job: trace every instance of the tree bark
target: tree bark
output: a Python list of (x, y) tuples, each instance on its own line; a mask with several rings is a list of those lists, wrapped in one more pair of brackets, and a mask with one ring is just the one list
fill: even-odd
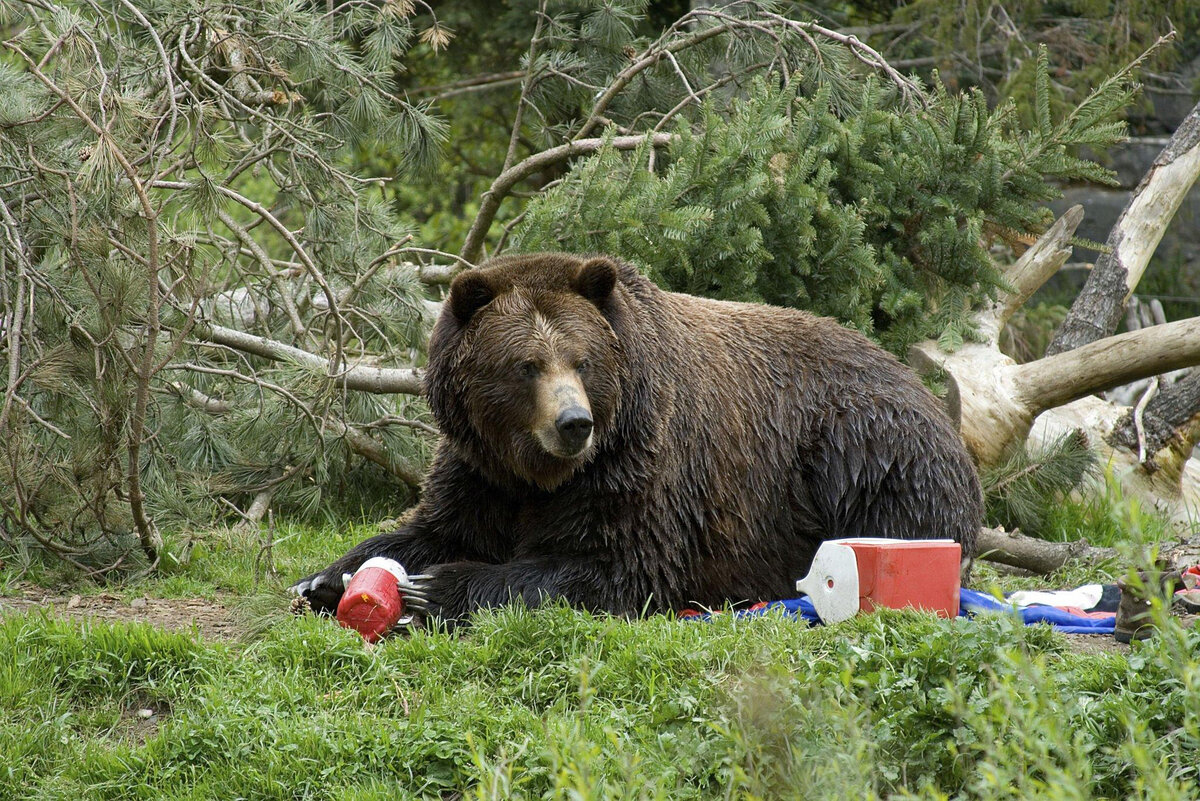
[(1200, 103), (1198, 103), (1181, 124), (1139, 184), (1108, 237), (1107, 246), (1111, 250), (1099, 259), (1047, 350), (1048, 356), (1065, 352), (1110, 335), (1115, 331), (1130, 296), (1140, 280), (1157, 246), (1187, 193), (1200, 175)]

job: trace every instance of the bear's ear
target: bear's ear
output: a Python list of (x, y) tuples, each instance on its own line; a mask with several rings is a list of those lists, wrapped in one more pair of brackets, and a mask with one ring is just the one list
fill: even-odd
[(604, 257), (598, 257), (587, 260), (580, 268), (574, 282), (575, 289), (582, 295), (597, 305), (603, 305), (614, 289), (617, 279), (617, 266), (611, 259)]
[(479, 309), (494, 299), (496, 293), (494, 288), (485, 276), (476, 270), (469, 270), (459, 274), (452, 282), (448, 304), (451, 312), (460, 325), (465, 325)]

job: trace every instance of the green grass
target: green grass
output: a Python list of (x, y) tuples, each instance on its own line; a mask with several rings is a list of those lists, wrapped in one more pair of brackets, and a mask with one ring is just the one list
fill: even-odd
[[(422, 797), (456, 789), (478, 798), (812, 798), (960, 794), (965, 797), (1127, 797), (1145, 790), (1175, 798), (1195, 797), (1195, 749), (1200, 740), (1200, 676), (1194, 658), (1199, 639), (1173, 625), (1131, 655), (1073, 655), (1049, 629), (1020, 627), (1007, 618), (949, 622), (913, 613), (874, 614), (836, 627), (810, 629), (780, 618), (689, 623), (658, 617), (630, 623), (554, 607), (533, 612), (513, 608), (482, 616), (468, 635), (418, 633), (368, 650), (353, 633), (312, 618), (280, 622), (255, 643), (236, 647), (136, 625), (80, 625), (31, 614), (0, 621), (0, 794), (8, 798), (331, 798)], [(143, 736), (131, 736), (128, 719), (142, 706), (160, 710), (161, 723)]]
[[(251, 798), (510, 798), (1053, 798), (1198, 797), (1196, 750), (1200, 744), (1200, 636), (1164, 619), (1160, 634), (1129, 653), (1074, 654), (1063, 636), (1002, 617), (947, 621), (916, 613), (884, 612), (823, 629), (776, 617), (684, 622), (661, 616), (629, 622), (553, 606), (535, 611), (513, 608), (481, 615), (468, 632), (419, 632), (367, 648), (357, 636), (325, 620), (285, 616), (282, 585), (371, 532), (280, 529), (271, 553), (282, 578), (267, 577), (255, 538), (233, 530), (201, 533), (187, 565), (119, 590), (137, 595), (229, 598), (256, 618), (242, 642), (218, 642), (133, 624), (63, 621), (38, 613), (0, 617), (0, 799)], [(32, 578), (62, 578), (51, 568), (35, 567)], [(142, 708), (156, 711), (149, 722), (137, 717)], [(991, 574), (983, 582), (1004, 585), (1007, 579)]]

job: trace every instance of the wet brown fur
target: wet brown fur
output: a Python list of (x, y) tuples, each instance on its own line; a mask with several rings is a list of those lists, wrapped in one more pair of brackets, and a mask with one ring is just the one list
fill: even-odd
[[(339, 576), (374, 554), (398, 557), (411, 572), (431, 571), (435, 610), (450, 619), (518, 597), (534, 605), (544, 597), (563, 597), (580, 606), (624, 614), (793, 596), (821, 540), (845, 536), (953, 537), (972, 555), (983, 508), (975, 469), (940, 406), (907, 367), (857, 333), (802, 311), (715, 301), (661, 291), (627, 264), (560, 254), (503, 257), (458, 278), (432, 338), (427, 383), (430, 403), (444, 435), (417, 511), (404, 529), (366, 541), (325, 571)], [(585, 366), (578, 376), (596, 424), (590, 446), (577, 460), (549, 455), (532, 432), (550, 413), (521, 365), (533, 362), (542, 377)]]

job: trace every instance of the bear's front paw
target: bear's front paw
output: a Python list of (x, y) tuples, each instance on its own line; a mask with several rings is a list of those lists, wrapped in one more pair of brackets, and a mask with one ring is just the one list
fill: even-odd
[(345, 588), (352, 574), (343, 572), (335, 566), (304, 578), (289, 588), (290, 592), (306, 600), (310, 609), (316, 614), (328, 616), (334, 615)]

